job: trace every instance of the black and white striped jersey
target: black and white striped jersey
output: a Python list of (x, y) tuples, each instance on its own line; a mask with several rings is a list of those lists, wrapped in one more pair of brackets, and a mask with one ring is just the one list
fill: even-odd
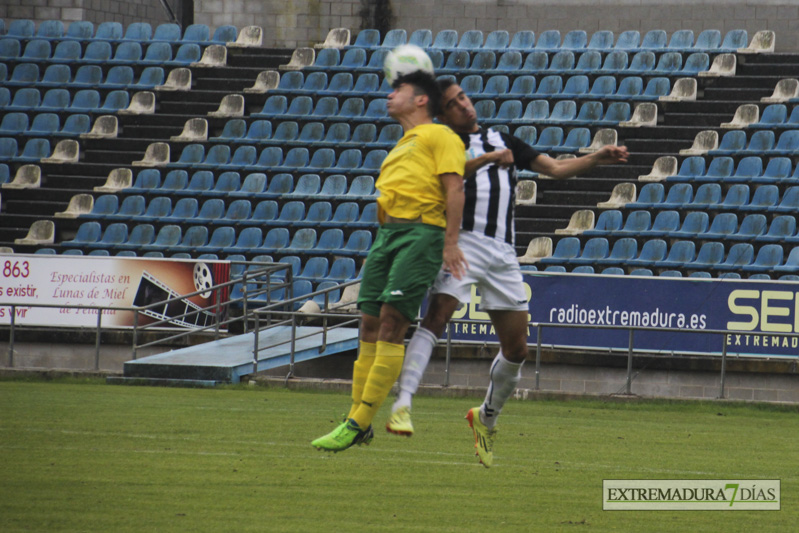
[(514, 219), (515, 193), (517, 178), (516, 168), (529, 169), (532, 162), (540, 153), (519, 139), (505, 133), (492, 130), (481, 129), (477, 132), (468, 134), (460, 134), (467, 151), (467, 160), (472, 159), (499, 149), (509, 149), (513, 152), (515, 167), (503, 168), (493, 164), (485, 165), (477, 170), (474, 176), (467, 177), (464, 181), (465, 199), (463, 214), (462, 229), (482, 234), (513, 245), (515, 240)]

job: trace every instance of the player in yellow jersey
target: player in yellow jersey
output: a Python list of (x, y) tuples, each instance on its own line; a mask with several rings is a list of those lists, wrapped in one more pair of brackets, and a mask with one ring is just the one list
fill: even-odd
[(401, 124), (404, 134), (384, 160), (376, 186), (380, 193), (378, 200), (378, 219), (381, 225), (364, 267), (358, 302), (362, 315), (359, 354), (353, 369), (352, 406), (346, 420), (333, 431), (311, 442), (317, 449), (337, 452), (356, 444), (367, 443), (372, 439), (372, 420), (400, 373), (405, 352), (404, 337), (420, 306), (425, 293), (436, 277), (442, 265), (459, 279), (468, 266), (457, 243), (464, 202), (463, 178), (465, 163), (465, 148), (461, 139), (446, 126), (432, 123), (438, 111), (440, 93), (434, 77), (419, 71), (398, 78), (392, 86), (387, 105), (389, 115)]

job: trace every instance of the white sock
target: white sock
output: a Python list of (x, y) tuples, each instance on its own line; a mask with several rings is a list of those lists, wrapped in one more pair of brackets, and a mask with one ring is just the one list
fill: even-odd
[(497, 419), (506, 401), (514, 391), (521, 377), (521, 368), (523, 363), (513, 363), (507, 360), (500, 351), (495, 358), (490, 369), (490, 382), (484, 402), (480, 410), (481, 420), (489, 429), (493, 429)]
[(436, 336), (428, 330), (421, 327), (416, 329), (407, 347), (401, 375), (399, 382), (399, 394), (392, 408), (392, 412), (402, 407), (411, 407), (412, 397), (417, 391), (437, 340)]

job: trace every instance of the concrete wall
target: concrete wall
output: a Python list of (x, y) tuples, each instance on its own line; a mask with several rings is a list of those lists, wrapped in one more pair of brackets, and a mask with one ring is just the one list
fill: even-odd
[[(435, 32), (444, 29), (466, 30), (477, 29), (487, 32), (498, 29), (510, 31), (533, 30), (538, 33), (550, 29), (565, 31), (580, 29), (590, 32), (606, 28), (617, 33), (633, 28), (643, 32), (653, 29), (663, 29), (670, 32), (680, 29), (692, 29), (696, 34), (703, 29), (714, 28), (723, 31), (744, 28), (752, 35), (760, 29), (775, 30), (777, 51), (799, 51), (799, 2), (793, 0), (437, 0), (194, 0), (195, 21), (215, 27), (225, 24), (238, 26), (259, 25), (265, 29), (264, 45), (291, 48), (321, 42), (330, 28), (347, 27), (355, 34), (362, 28), (380, 27), (380, 11), (392, 13), (393, 27), (409, 30), (428, 28)], [(107, 20), (123, 22), (146, 21), (156, 24), (168, 21), (160, 0), (3, 0), (0, 4), (0, 18), (60, 19), (66, 21), (84, 19), (97, 23)], [(181, 4), (180, 0), (167, 0), (178, 15)]]

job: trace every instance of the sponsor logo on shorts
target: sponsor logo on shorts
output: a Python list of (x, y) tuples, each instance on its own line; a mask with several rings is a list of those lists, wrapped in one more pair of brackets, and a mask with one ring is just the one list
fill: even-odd
[(391, 297), (392, 296), (404, 296), (404, 292), (400, 290), (394, 290), (390, 292)]

